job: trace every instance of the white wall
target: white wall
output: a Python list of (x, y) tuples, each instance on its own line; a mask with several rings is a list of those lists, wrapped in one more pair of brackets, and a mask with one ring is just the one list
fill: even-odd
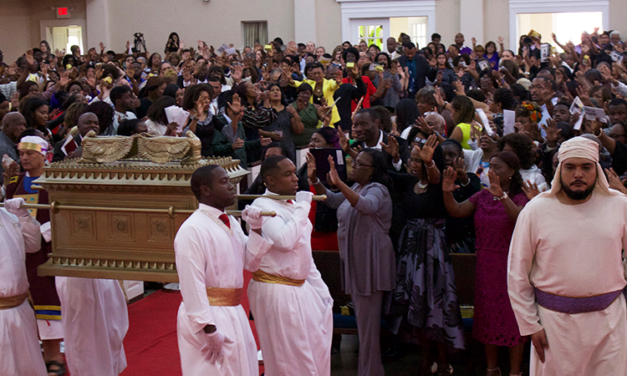
[(30, 20), (28, 4), (21, 0), (3, 0), (0, 15), (0, 48), (3, 52), (4, 58), (4, 62), (10, 65), (30, 46)]
[[(341, 5), (335, 0), (315, 0), (316, 5), (316, 44), (325, 47), (326, 51), (330, 54), (335, 47), (343, 42), (341, 38), (342, 34), (341, 21)], [(300, 20), (296, 20), (296, 22), (300, 22)]]
[(268, 34), (270, 41), (279, 35), (285, 43), (294, 38), (294, 0), (256, 0), (252, 1), (234, 0), (212, 0), (208, 2), (197, 0), (152, 0), (148, 1), (108, 0), (109, 7), (111, 47), (118, 51), (123, 50), (127, 40), (132, 40), (134, 32), (143, 32), (149, 52), (163, 53), (170, 32), (177, 32), (186, 45), (196, 47), (199, 39), (217, 48), (223, 43), (233, 43), (237, 48), (241, 48), (243, 43), (241, 21), (268, 21)]
[[(441, 43), (445, 44), (447, 46), (454, 43), (455, 34), (460, 31), (460, 0), (436, 0), (436, 30), (442, 37)], [(502, 2), (507, 0), (498, 0)]]

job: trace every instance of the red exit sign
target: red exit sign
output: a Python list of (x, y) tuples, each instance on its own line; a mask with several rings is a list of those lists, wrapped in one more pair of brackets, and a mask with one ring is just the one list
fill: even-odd
[(56, 14), (57, 18), (69, 18), (70, 16), (69, 11), (67, 7), (58, 7), (57, 10)]

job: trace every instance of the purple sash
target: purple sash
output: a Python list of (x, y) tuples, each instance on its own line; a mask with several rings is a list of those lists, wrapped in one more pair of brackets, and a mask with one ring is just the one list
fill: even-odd
[(595, 296), (587, 297), (565, 297), (547, 293), (535, 288), (535, 294), (537, 303), (541, 306), (547, 309), (563, 313), (572, 314), (600, 311), (605, 309), (618, 297), (622, 290), (617, 291)]

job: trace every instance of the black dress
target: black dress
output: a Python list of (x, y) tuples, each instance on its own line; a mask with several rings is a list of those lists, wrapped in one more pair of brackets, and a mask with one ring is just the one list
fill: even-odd
[(420, 181), (415, 175), (390, 173), (396, 191), (400, 193), (400, 197), (396, 197), (398, 203), (394, 217), (400, 217), (406, 221), (399, 236), (397, 256), (397, 286), (394, 292), (392, 312), (401, 318), (406, 316), (408, 323), (422, 330), (428, 339), (445, 344), (456, 349), (463, 349), (465, 341), (453, 270), (446, 244), (446, 238), (444, 232), (446, 213), (441, 184), (429, 184), (423, 193), (416, 194), (413, 187)]
[[(474, 216), (462, 218), (454, 218), (447, 214), (446, 219), (446, 225), (445, 229), (447, 245), (449, 253), (475, 253), (475, 237)], [(481, 182), (477, 175), (473, 173), (467, 173), (468, 177), (470, 181), (468, 185), (464, 187), (459, 180), (455, 180), (455, 185), (461, 186), (452, 193), (457, 202), (463, 202), (470, 198), (474, 193), (479, 192), (482, 188)]]

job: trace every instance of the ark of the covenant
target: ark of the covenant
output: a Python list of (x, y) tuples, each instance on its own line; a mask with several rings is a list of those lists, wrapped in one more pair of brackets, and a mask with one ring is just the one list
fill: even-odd
[(49, 261), (39, 267), (39, 274), (46, 276), (66, 276), (164, 282), (178, 282), (173, 241), (179, 227), (197, 207), (198, 203), (190, 188), (190, 179), (195, 169), (208, 164), (217, 164), (226, 169), (233, 183), (237, 184), (249, 172), (241, 168), (238, 161), (230, 158), (202, 158), (200, 152), (200, 140), (189, 131), (185, 137), (150, 137), (145, 135), (98, 137), (90, 133), (82, 140), (83, 158), (55, 163), (45, 168), (44, 175), (36, 181), (49, 193), (52, 233), (52, 253)]

